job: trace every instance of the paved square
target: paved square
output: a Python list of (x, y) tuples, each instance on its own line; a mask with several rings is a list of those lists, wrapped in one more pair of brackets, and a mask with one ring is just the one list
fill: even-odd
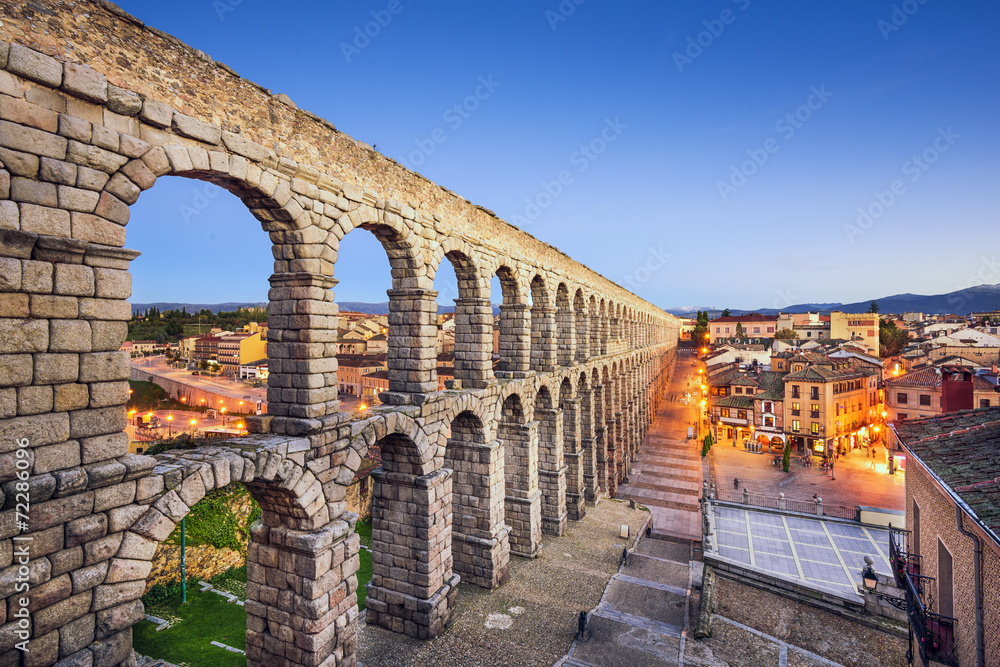
[(715, 551), (721, 556), (768, 572), (799, 580), (808, 585), (850, 595), (859, 595), (856, 587), (861, 584), (861, 572), (866, 554), (875, 558), (875, 571), (891, 576), (889, 560), (889, 530), (882, 527), (778, 514), (717, 504), (713, 504), (716, 541)]

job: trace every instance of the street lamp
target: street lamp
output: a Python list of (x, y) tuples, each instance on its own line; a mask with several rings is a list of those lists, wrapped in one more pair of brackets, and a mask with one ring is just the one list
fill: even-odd
[(866, 555), (864, 558), (865, 566), (862, 571), (862, 578), (864, 587), (871, 592), (875, 592), (878, 582), (877, 576), (873, 566), (875, 560), (870, 556)]
[(172, 414), (167, 416), (168, 428), (168, 438), (172, 437), (172, 426), (173, 416)]

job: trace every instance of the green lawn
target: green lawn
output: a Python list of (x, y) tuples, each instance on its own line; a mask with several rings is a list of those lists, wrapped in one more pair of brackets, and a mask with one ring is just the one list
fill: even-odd
[(188, 588), (187, 603), (181, 605), (181, 598), (179, 594), (149, 608), (145, 613), (169, 620), (172, 626), (158, 633), (154, 623), (146, 620), (141, 621), (133, 627), (133, 646), (140, 654), (178, 664), (211, 667), (243, 667), (248, 663), (245, 656), (211, 645), (210, 641), (217, 641), (245, 651), (246, 614), (244, 608), (214, 593)]

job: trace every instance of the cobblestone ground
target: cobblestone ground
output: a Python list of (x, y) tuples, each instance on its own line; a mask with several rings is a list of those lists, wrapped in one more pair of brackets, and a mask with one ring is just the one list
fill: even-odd
[(406, 667), (413, 666), (472, 667), (551, 666), (566, 654), (576, 634), (578, 613), (597, 606), (612, 575), (618, 571), (620, 555), (626, 542), (618, 537), (620, 524), (629, 524), (632, 537), (629, 548), (650, 514), (646, 510), (630, 509), (626, 502), (605, 500), (595, 507), (587, 507), (587, 515), (581, 522), (569, 522), (565, 535), (556, 538), (545, 534), (539, 557), (533, 560), (511, 557), (509, 581), (492, 592), (461, 583), (452, 625), (439, 637), (430, 641), (416, 640), (372, 626), (361, 626), (358, 650), (359, 664), (363, 667)]
[[(699, 666), (773, 665), (804, 666), (837, 664), (847, 667), (903, 667), (908, 643), (905, 639), (856, 623), (836, 615), (727, 579), (717, 578), (715, 615), (712, 621), (712, 637), (702, 641), (691, 641), (686, 644), (685, 663)], [(778, 662), (783, 654), (787, 662)]]

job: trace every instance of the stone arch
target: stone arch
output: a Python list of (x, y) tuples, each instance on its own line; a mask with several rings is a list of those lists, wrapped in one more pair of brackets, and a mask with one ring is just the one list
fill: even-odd
[(541, 542), (541, 510), (538, 468), (538, 422), (526, 423), (525, 411), (520, 394), (510, 393), (502, 402), (498, 436), (504, 448), (505, 514), (507, 523), (512, 527), (509, 537), (510, 551), (516, 555), (532, 557), (536, 555)]
[(577, 288), (573, 296), (573, 308), (575, 327), (575, 360), (582, 363), (587, 361), (591, 354), (590, 349), (590, 339), (589, 335), (590, 323), (590, 318), (587, 312), (586, 302), (582, 288)]
[(563, 367), (571, 365), (576, 357), (576, 330), (575, 313), (571, 305), (569, 290), (565, 282), (560, 282), (557, 287), (555, 300), (556, 308), (555, 317), (557, 348), (557, 357), (558, 365)]
[(511, 378), (524, 377), (528, 372), (530, 364), (531, 334), (530, 309), (526, 301), (526, 291), (522, 288), (518, 279), (518, 272), (513, 269), (509, 263), (501, 263), (493, 270), (501, 285), (502, 297), (499, 322), (499, 361), (497, 367), (498, 377)]
[(565, 464), (566, 494), (567, 515), (570, 520), (581, 520), (585, 514), (585, 500), (582, 453), (580, 430), (580, 403), (579, 394), (575, 391), (571, 377), (567, 376), (562, 378), (559, 388), (559, 409), (562, 414), (563, 451)]
[(595, 425), (597, 417), (594, 408), (593, 386), (596, 382), (597, 374), (596, 369), (592, 369), (589, 376), (587, 372), (581, 372), (576, 389), (576, 394), (578, 401), (580, 449), (581, 453), (581, 467), (583, 479), (585, 501), (593, 503), (597, 501), (598, 494), (597, 461), (595, 442)]
[(452, 503), (452, 549), (455, 571), (465, 582), (489, 589), (499, 586), (507, 579), (510, 548), (504, 510), (504, 456), (501, 443), (497, 440), (489, 441), (485, 427), (480, 417), (470, 410), (463, 410), (450, 421), (450, 434), (447, 440), (444, 465), (454, 471)]
[(459, 388), (484, 388), (493, 377), (492, 362), (492, 347), (493, 313), (489, 295), (489, 283), (484, 280), (480, 270), (480, 262), (474, 249), (465, 241), (448, 237), (444, 240), (432, 259), (432, 271), (434, 276), (445, 257), (453, 265), (458, 285), (459, 298), (455, 300), (455, 319), (454, 378), (460, 381)]
[(431, 638), (440, 633), (450, 619), (460, 577), (453, 572), (451, 509), (452, 505), (452, 471), (434, 465), (435, 459), (427, 457), (429, 446), (422, 447), (408, 435), (398, 431), (389, 432), (378, 441), (382, 457), (382, 469), (371, 473), (375, 481), (372, 507), (373, 569), (366, 602), (367, 622), (418, 638)]
[(555, 326), (555, 309), (552, 304), (552, 298), (545, 279), (541, 273), (536, 273), (530, 282), (530, 291), (532, 302), (530, 313), (531, 344), (530, 349), (531, 369), (537, 372), (550, 372), (555, 369), (557, 358), (556, 350), (557, 340)]
[(534, 418), (538, 425), (538, 465), (539, 487), (541, 494), (541, 517), (543, 534), (562, 535), (565, 531), (567, 518), (566, 503), (566, 474), (564, 458), (563, 427), (560, 410), (556, 407), (552, 394), (547, 385), (543, 384), (536, 390), (534, 405)]
[[(185, 450), (171, 450), (153, 457), (128, 455), (116, 483), (130, 487), (133, 503), (76, 520), (114, 556), (102, 566), (103, 579), (97, 582), (92, 609), (97, 612), (96, 640), (88, 649), (107, 664), (119, 664), (132, 654), (130, 626), (144, 617), (141, 597), (157, 545), (168, 537), (193, 506), (209, 492), (241, 481), (262, 507), (262, 518), (252, 526), (248, 552), (247, 623), (247, 655), (252, 662), (283, 661), (286, 643), (293, 632), (318, 640), (324, 627), (356, 607), (357, 571), (357, 539), (348, 539), (351, 529), (344, 520), (332, 521), (321, 482), (303, 465), (302, 452), (309, 448), (306, 439), (277, 442), (251, 437), (243, 442)], [(332, 561), (331, 552), (341, 555), (336, 585), (327, 584), (323, 576)], [(314, 641), (298, 648), (305, 654), (320, 659), (329, 647)], [(293, 629), (289, 623), (267, 623), (277, 617), (287, 618), (294, 609), (308, 624)], [(292, 573), (282, 571), (280, 563), (294, 559), (301, 566)]]
[(362, 205), (345, 215), (341, 215), (334, 228), (336, 238), (341, 239), (355, 229), (362, 228), (373, 234), (385, 250), (391, 267), (393, 287), (387, 293), (390, 302), (388, 342), (388, 359), (389, 391), (400, 395), (434, 392), (437, 388), (436, 369), (436, 331), (437, 319), (436, 296), (421, 249), (421, 240), (398, 215), (388, 215), (370, 206)]
[(591, 358), (602, 355), (600, 338), (601, 326), (600, 313), (597, 300), (595, 295), (591, 294), (588, 302), (589, 316), (588, 320), (589, 334), (589, 354)]

